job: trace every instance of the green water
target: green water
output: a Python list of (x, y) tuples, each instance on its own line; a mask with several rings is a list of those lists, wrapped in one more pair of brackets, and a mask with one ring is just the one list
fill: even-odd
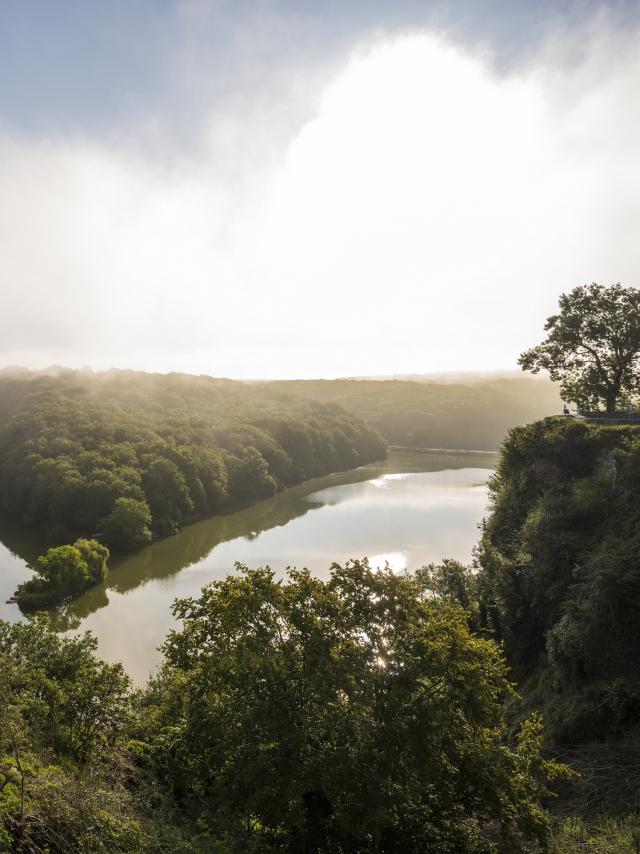
[[(100, 655), (109, 660), (121, 660), (134, 680), (143, 682), (160, 659), (157, 647), (174, 624), (170, 608), (175, 597), (197, 596), (202, 586), (233, 571), (235, 560), (253, 566), (268, 565), (281, 574), (287, 566), (305, 566), (320, 577), (327, 577), (331, 562), (368, 556), (373, 566), (389, 563), (397, 572), (447, 557), (468, 561), (479, 536), (477, 526), (486, 511), (486, 482), (495, 463), (495, 455), (474, 453), (394, 451), (381, 463), (311, 481), (237, 513), (216, 517), (188, 526), (175, 536), (155, 543), (137, 553), (111, 561), (107, 583), (94, 588), (72, 603), (64, 614), (55, 615), (59, 629), (90, 630), (98, 637)], [(16, 605), (4, 604), (19, 582), (31, 575), (27, 565), (43, 548), (36, 538), (0, 520), (0, 618), (15, 620), (22, 618)]]

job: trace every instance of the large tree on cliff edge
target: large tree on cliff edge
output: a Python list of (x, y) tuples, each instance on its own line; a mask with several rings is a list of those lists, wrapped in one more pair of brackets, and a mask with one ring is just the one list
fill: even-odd
[(640, 390), (640, 291), (635, 288), (625, 288), (618, 283), (606, 287), (595, 283), (574, 288), (569, 294), (561, 294), (559, 301), (560, 313), (548, 318), (545, 325), (547, 340), (521, 354), (518, 361), (523, 369), (536, 373), (543, 369), (548, 371), (552, 380), (559, 381), (562, 396), (584, 411), (599, 409), (603, 403), (609, 416), (614, 414), (619, 400), (636, 398)]

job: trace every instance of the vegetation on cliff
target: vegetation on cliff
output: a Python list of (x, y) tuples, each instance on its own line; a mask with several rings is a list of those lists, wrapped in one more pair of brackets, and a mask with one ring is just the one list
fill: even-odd
[(640, 593), (640, 427), (604, 427), (558, 417), (513, 430), (505, 441), (491, 486), (492, 511), (485, 525), (480, 550), (480, 602), (484, 623), (504, 645), (507, 659), (530, 702), (543, 705), (550, 737), (558, 743), (638, 737), (640, 733), (640, 672), (635, 661), (640, 644), (640, 624), (637, 611)]
[(470, 616), (480, 631), (500, 641), (524, 701), (510, 711), (516, 719), (538, 709), (544, 713), (546, 748), (580, 774), (561, 786), (555, 808), (552, 851), (564, 854), (586, 851), (595, 854), (632, 854), (640, 849), (640, 741), (640, 672), (637, 661), (640, 639), (640, 426), (600, 426), (568, 418), (554, 418), (512, 430), (503, 446), (491, 488), (492, 506), (484, 528), (478, 555), (479, 569), (467, 577), (467, 587), (449, 585), (449, 590), (471, 593)]

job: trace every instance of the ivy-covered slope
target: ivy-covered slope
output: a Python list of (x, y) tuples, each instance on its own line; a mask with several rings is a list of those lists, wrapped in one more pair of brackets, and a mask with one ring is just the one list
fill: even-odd
[(640, 476), (640, 428), (632, 426), (604, 427), (568, 418), (550, 418), (511, 431), (503, 446), (491, 488), (493, 504), (482, 535), (479, 577), (482, 622), (504, 642), (507, 658), (530, 703), (544, 707), (549, 736), (556, 742), (573, 743), (592, 740), (630, 739), (640, 735)]

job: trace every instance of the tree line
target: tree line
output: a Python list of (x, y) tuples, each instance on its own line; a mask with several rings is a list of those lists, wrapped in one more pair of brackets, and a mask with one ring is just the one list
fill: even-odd
[(68, 543), (79, 537), (98, 535), (112, 548), (128, 550), (172, 533), (191, 520), (248, 505), (307, 479), (384, 458), (387, 445), (376, 432), (338, 406), (314, 403), (273, 389), (202, 377), (115, 372), (93, 375), (69, 371), (57, 376), (0, 377), (0, 509), (32, 527), (39, 527), (53, 543)]

